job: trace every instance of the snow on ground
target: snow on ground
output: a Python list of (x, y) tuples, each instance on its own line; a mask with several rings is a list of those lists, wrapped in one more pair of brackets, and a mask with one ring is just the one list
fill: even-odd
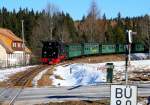
[(49, 70), (49, 69), (50, 68), (46, 69), (38, 74), (39, 75), (35, 76), (32, 82), (32, 83), (35, 88), (38, 84), (38, 80), (40, 80), (45, 73)]
[[(53, 81), (53, 85), (69, 86), (80, 85), (84, 85), (93, 84), (99, 82), (106, 82), (106, 73), (102, 71), (95, 70), (95, 65), (93, 64), (73, 64), (65, 67), (61, 66), (56, 67), (56, 71), (54, 71), (54, 75), (50, 77)], [(59, 76), (63, 78), (64, 80), (57, 79), (56, 76)]]
[[(149, 69), (150, 67), (150, 60), (138, 60), (136, 61), (131, 61), (128, 69), (130, 71), (136, 70), (140, 70), (140, 71), (144, 69)], [(111, 62), (114, 63), (115, 66), (114, 71), (122, 71), (122, 73), (125, 69), (125, 61), (122, 61), (118, 62)]]
[(149, 55), (148, 53), (132, 53), (131, 55), (131, 59), (134, 60), (140, 60), (147, 59)]
[(138, 102), (137, 105), (146, 105), (147, 101), (148, 100), (145, 100)]
[(25, 71), (26, 70), (32, 67), (36, 67), (34, 66), (26, 66), (24, 67), (9, 68), (5, 69), (0, 69), (0, 82), (6, 80), (10, 78), (8, 77), (19, 72)]
[[(77, 64), (79, 63), (69, 65), (67, 66), (58, 66), (55, 68), (56, 70), (52, 76), (49, 78), (53, 80), (53, 84), (51, 85), (58, 86), (69, 86), (86, 85), (95, 84), (101, 82), (106, 82), (106, 66), (105, 66), (107, 62), (103, 63), (91, 64)], [(139, 60), (137, 61), (131, 61), (129, 66), (128, 71), (138, 70), (139, 71), (147, 69), (150, 69), (150, 60)], [(108, 62), (114, 64), (114, 74), (117, 74), (115, 73), (119, 72), (123, 73), (125, 70), (125, 61), (120, 61), (116, 62)], [(64, 79), (58, 79), (57, 76), (59, 76)], [(123, 76), (122, 78), (124, 78)]]

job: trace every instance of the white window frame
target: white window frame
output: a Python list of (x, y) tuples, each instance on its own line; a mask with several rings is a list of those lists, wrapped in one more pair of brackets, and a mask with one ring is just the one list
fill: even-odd
[(16, 42), (13, 42), (13, 47), (16, 48), (17, 47)]
[(18, 48), (21, 48), (21, 43), (18, 43)]

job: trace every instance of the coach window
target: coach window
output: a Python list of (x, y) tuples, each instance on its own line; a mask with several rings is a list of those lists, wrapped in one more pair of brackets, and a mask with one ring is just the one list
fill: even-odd
[(105, 49), (105, 46), (102, 46), (102, 49)]

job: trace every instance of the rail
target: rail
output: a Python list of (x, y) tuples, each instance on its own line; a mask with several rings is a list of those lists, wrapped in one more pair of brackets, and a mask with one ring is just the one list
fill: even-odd
[(23, 72), (25, 73), (21, 76), (8, 81), (10, 84), (0, 92), (0, 96), (4, 95), (6, 91), (7, 92), (12, 86), (17, 87), (19, 87), (17, 90), (16, 94), (11, 97), (9, 102), (7, 102), (7, 105), (14, 105), (15, 102), (17, 98), (25, 87), (29, 86), (34, 76), (36, 75), (40, 72), (46, 69), (47, 68), (51, 67), (50, 66), (44, 65), (40, 65), (36, 67), (26, 71), (27, 72)]

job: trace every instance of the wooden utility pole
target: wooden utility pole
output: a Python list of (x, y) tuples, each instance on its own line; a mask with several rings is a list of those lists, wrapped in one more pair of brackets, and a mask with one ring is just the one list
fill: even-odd
[(149, 49), (148, 47), (149, 51), (149, 59), (150, 57), (150, 16), (148, 16), (148, 28), (147, 33), (148, 37), (148, 41)]
[(23, 51), (23, 65), (27, 64), (26, 63), (25, 50), (25, 45), (24, 32), (24, 20), (21, 20), (22, 24), (22, 35), (23, 45), (22, 43)]

